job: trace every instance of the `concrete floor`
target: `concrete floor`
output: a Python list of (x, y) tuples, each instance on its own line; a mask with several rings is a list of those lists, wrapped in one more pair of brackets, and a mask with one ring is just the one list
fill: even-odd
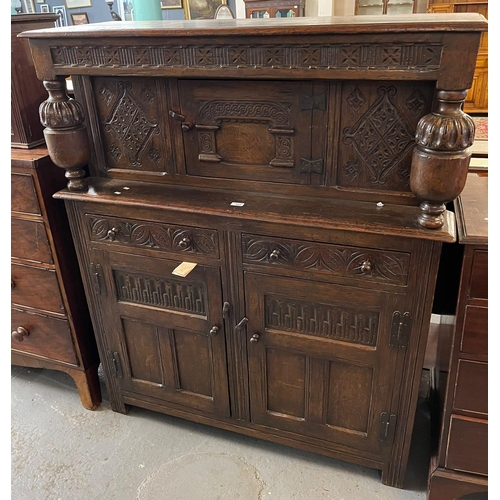
[(419, 405), (405, 488), (401, 490), (382, 485), (378, 471), (193, 423), (132, 406), (127, 416), (111, 411), (105, 388), (103, 404), (95, 411), (85, 410), (81, 405), (75, 386), (68, 375), (55, 371), (28, 368), (12, 367), (11, 392), (11, 443), (12, 447), (11, 500), (324, 500), (425, 500), (429, 457), (429, 423), (425, 401)]

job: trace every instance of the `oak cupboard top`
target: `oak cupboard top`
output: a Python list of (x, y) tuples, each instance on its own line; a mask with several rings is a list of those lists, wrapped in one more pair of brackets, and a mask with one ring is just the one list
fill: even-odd
[(20, 35), (21, 37), (38, 38), (52, 38), (83, 37), (87, 38), (108, 37), (158, 37), (203, 35), (208, 36), (235, 35), (243, 36), (268, 35), (336, 35), (369, 33), (367, 34), (409, 32), (481, 32), (487, 30), (487, 20), (479, 13), (456, 13), (454, 14), (414, 14), (410, 16), (373, 16), (349, 16), (279, 19), (192, 20), (186, 21), (144, 21), (110, 22), (28, 31)]

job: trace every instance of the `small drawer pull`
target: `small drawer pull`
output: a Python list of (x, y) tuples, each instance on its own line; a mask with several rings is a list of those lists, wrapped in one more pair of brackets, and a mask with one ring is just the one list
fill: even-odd
[(190, 238), (186, 237), (185, 237), (181, 239), (181, 240), (178, 244), (178, 246), (182, 249), (187, 249), (190, 245), (191, 247), (191, 242)]
[(210, 329), (209, 333), (213, 336), (217, 335), (219, 331), (219, 327), (218, 326), (214, 326)]
[(363, 262), (361, 266), (361, 272), (365, 274), (367, 274), (371, 272), (372, 270), (372, 265), (370, 261), (368, 260), (367, 260)]
[(253, 334), (251, 338), (250, 337), (250, 342), (254, 344), (258, 343), (260, 336), (259, 334)]
[(25, 327), (19, 326), (16, 330), (11, 333), (11, 339), (17, 342), (22, 342), (25, 338), (29, 336), (29, 331), (24, 328)]
[(107, 234), (108, 238), (112, 241), (114, 241), (119, 231), (119, 229), (115, 227), (111, 228), (113, 229), (108, 230)]
[(14, 289), (16, 285), (15, 281), (13, 280), (11, 280), (11, 289)]
[(276, 262), (278, 259), (280, 255), (280, 250), (278, 249), (274, 249), (271, 253), (269, 257), (271, 261), (272, 261)]

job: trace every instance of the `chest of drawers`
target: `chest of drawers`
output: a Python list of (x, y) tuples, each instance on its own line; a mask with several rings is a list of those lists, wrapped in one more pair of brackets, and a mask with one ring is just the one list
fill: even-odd
[[(383, 17), (368, 25), (358, 17), (317, 20), (286, 20), (132, 24), (126, 33), (114, 23), (28, 33), (36, 64), (50, 96), (40, 111), (52, 160), (67, 170), (68, 188), (55, 196), (65, 200), (113, 409), (122, 412), (134, 405), (380, 469), (383, 483), (401, 487), (406, 467), (441, 244), (455, 239), (453, 215), (442, 204), (458, 195), (464, 185), (474, 124), (460, 109), (471, 82), (479, 38), (486, 25), (482, 16), (422, 16), (408, 21)], [(62, 76), (72, 75), (76, 102), (64, 96)], [(91, 176), (85, 179), (82, 167), (88, 162)]]
[(62, 202), (52, 199), (52, 194), (62, 188), (65, 183), (64, 175), (51, 161), (46, 148), (40, 147), (29, 150), (11, 149), (11, 317), (12, 335), (11, 352), (12, 364), (31, 367), (55, 369), (68, 373), (76, 383), (82, 403), (87, 409), (95, 409), (101, 401), (100, 387), (97, 372), (99, 358), (74, 250), (71, 244), (68, 221)]

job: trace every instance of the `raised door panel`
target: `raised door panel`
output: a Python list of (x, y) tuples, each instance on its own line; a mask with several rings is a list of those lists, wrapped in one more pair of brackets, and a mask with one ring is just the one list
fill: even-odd
[[(318, 183), (322, 180), (323, 158), (311, 158), (311, 135), (312, 113), (315, 102), (313, 95), (313, 84), (306, 82), (260, 82), (196, 81), (179, 81), (182, 115), (185, 119), (183, 136), (187, 174), (193, 175), (285, 183)], [(269, 48), (267, 57), (271, 60), (282, 57), (280, 48)], [(326, 119), (325, 93), (316, 100)], [(247, 56), (235, 53), (234, 58)], [(317, 161), (311, 166), (311, 160)]]
[(151, 397), (185, 406), (203, 412), (225, 416), (229, 416), (229, 403), (224, 329), (222, 313), (220, 270), (216, 268), (199, 265), (184, 278), (171, 273), (182, 261), (150, 258), (112, 252), (93, 251), (92, 271), (98, 284), (103, 307), (105, 327), (122, 362), (121, 385), (123, 392)]
[(245, 272), (245, 282), (248, 323), (247, 327), (250, 377), (251, 419), (256, 423), (322, 439), (337, 444), (370, 453), (384, 453), (389, 437), (380, 438), (380, 420), (390, 413), (394, 371), (397, 349), (389, 346), (392, 312), (397, 309), (398, 296), (344, 286), (309, 282), (296, 279), (272, 277)]

